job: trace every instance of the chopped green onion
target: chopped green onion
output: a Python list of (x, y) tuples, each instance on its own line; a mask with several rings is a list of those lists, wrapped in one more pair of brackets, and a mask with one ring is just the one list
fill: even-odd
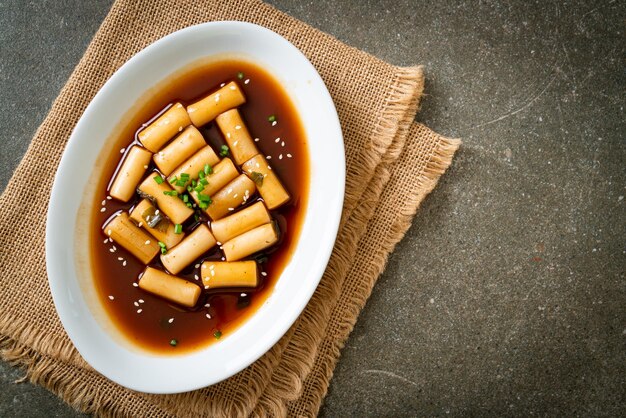
[(160, 248), (161, 254), (167, 254), (167, 250), (166, 246), (163, 242), (159, 241), (158, 240), (158, 244)]
[(170, 196), (174, 196), (174, 197), (178, 195), (177, 191), (173, 190), (169, 191), (171, 190), (167, 190), (162, 192), (164, 193), (162, 194)]
[(194, 218), (195, 222), (198, 222), (200, 218), (200, 216), (197, 212), (195, 213), (194, 214)]
[(198, 172), (198, 175), (200, 179), (203, 179), (205, 176), (204, 170), (203, 172), (202, 170)]
[(186, 184), (188, 180), (189, 179), (184, 179), (182, 178), (177, 180), (175, 185), (178, 187), (184, 187)]
[(192, 208), (192, 204), (189, 202), (187, 202), (186, 205), (188, 208)]
[(208, 208), (208, 203), (206, 202), (201, 202), (203, 201), (199, 202), (198, 206), (202, 209), (204, 210)]
[(176, 339), (171, 339), (170, 344), (171, 346), (176, 347), (178, 343)]
[(213, 335), (216, 339), (220, 339), (221, 335), (222, 337), (222, 332), (220, 330), (216, 330)]
[(174, 184), (177, 180), (177, 178), (175, 175), (173, 178), (169, 180), (170, 184)]
[(193, 190), (193, 189), (191, 185), (189, 185), (187, 186), (187, 190), (190, 194)]
[(251, 179), (258, 185), (256, 186), (262, 186), (263, 184), (264, 176), (263, 174), (259, 172), (253, 171), (250, 175)]
[(238, 72), (237, 75), (238, 79), (243, 79), (244, 75), (244, 73), (242, 72)]
[(180, 176), (181, 179), (189, 179), (190, 175), (187, 173), (181, 173)]
[(207, 202), (209, 205), (212, 201), (212, 200), (210, 196), (205, 194), (199, 193), (198, 194), (198, 198), (200, 201), (201, 202)]
[(202, 184), (198, 184), (194, 189), (195, 191), (199, 193), (203, 190), (204, 190), (204, 186)]
[(159, 185), (163, 183), (164, 179), (159, 175), (154, 176), (153, 178), (158, 185), (159, 183)]
[(175, 224), (174, 233), (177, 234), (181, 234), (182, 232), (182, 225), (180, 224)]
[(192, 180), (191, 185), (193, 187), (195, 187), (197, 184), (196, 180)]
[(207, 164), (205, 164), (204, 169), (205, 170), (203, 170), (206, 175), (212, 174), (213, 173), (213, 169), (212, 169), (211, 165)]
[(205, 186), (209, 184), (208, 180), (205, 179), (207, 178), (203, 178), (199, 180), (199, 183), (203, 185), (204, 186)]
[(165, 243), (161, 242), (162, 241), (158, 241), (158, 243), (159, 247), (163, 248), (167, 248), (166, 247)]
[(184, 203), (188, 203), (189, 197), (187, 194), (183, 194), (182, 197), (182, 199)]
[(229, 147), (226, 145), (222, 145), (220, 149), (220, 151), (219, 155), (223, 157), (227, 157), (229, 154)]
[(268, 121), (271, 123), (276, 121), (277, 119), (275, 115), (271, 115), (268, 117)]

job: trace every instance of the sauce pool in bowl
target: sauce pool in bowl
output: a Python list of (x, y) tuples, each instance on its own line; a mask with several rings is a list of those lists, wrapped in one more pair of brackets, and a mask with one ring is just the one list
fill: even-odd
[[(248, 61), (235, 59), (220, 59), (190, 67), (176, 78), (159, 87), (157, 93), (138, 107), (111, 139), (116, 145), (106, 159), (94, 199), (91, 227), (90, 242), (94, 281), (98, 291), (98, 297), (115, 326), (128, 341), (141, 348), (152, 352), (178, 354), (198, 349), (227, 336), (252, 314), (264, 301), (283, 270), (297, 244), (308, 192), (308, 157), (306, 140), (300, 119), (290, 99), (278, 81), (260, 67)], [(132, 145), (142, 146), (137, 137), (140, 131), (173, 103), (180, 102), (187, 104), (232, 80), (236, 81), (248, 100), (238, 108), (261, 154), (265, 156), (291, 196), (289, 203), (271, 212), (281, 231), (280, 242), (269, 249), (253, 256), (261, 268), (260, 284), (252, 289), (233, 289), (205, 291), (192, 309), (185, 309), (139, 288), (137, 281), (146, 266), (117, 243), (110, 241), (102, 227), (112, 217), (121, 211), (129, 211), (142, 200), (137, 194), (128, 202), (111, 199), (108, 193), (114, 176)], [(205, 253), (176, 276), (199, 284), (202, 262), (206, 260), (220, 260), (224, 255), (216, 246)], [(199, 128), (205, 140), (214, 150), (219, 151), (226, 141), (214, 120)], [(201, 217), (191, 222), (191, 228), (209, 220), (197, 210)], [(149, 265), (164, 270), (158, 257)], [(254, 203), (257, 199), (251, 199), (246, 206)], [(147, 172), (155, 168), (152, 162)]]

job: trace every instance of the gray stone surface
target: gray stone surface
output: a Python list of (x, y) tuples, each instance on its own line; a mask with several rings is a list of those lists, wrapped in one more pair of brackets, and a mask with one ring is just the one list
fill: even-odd
[[(444, 134), (465, 139), (450, 171), (423, 205), (405, 239), (398, 245), (343, 351), (321, 413), (325, 416), (508, 415), (623, 416), (626, 393), (626, 280), (626, 174), (624, 38), (626, 11), (624, 1), (525, 2), (455, 2), (398, 0), (385, 2), (272, 0), (277, 7), (353, 45), (396, 64), (425, 64), (427, 73), (426, 96), (418, 119)], [(0, 3), (0, 69), (1, 183), (4, 187), (34, 133), (106, 13), (110, 2), (4, 2)], [(27, 384), (12, 384), (22, 372), (0, 363), (0, 416), (67, 416), (75, 413), (43, 389)]]

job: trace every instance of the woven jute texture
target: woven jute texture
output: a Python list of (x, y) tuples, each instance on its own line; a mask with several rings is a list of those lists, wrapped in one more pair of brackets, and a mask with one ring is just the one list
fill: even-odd
[[(28, 379), (49, 389), (79, 410), (106, 415), (135, 416), (313, 416), (318, 412), (343, 345), (396, 243), (403, 237), (422, 199), (431, 191), (450, 163), (460, 141), (441, 137), (424, 126), (413, 122), (424, 86), (421, 67), (395, 67), (348, 46), (260, 2), (229, 0), (180, 0), (175, 2), (119, 0), (115, 3), (34, 138), (26, 154), (0, 198), (0, 345), (3, 358), (24, 367)], [(209, 388), (176, 395), (149, 395), (130, 391), (102, 377), (84, 362), (66, 335), (55, 312), (44, 271), (45, 208), (49, 198), (49, 188), (69, 135), (91, 99), (116, 69), (145, 46), (170, 33), (191, 25), (215, 20), (237, 20), (255, 23), (276, 31), (297, 46), (315, 66), (328, 87), (338, 111), (344, 135), (347, 173), (344, 207), (339, 233), (329, 264), (311, 301), (285, 336), (260, 359), (231, 378)], [(24, 189), (37, 198), (38, 205), (24, 205)], [(27, 227), (16, 219), (30, 219)]]

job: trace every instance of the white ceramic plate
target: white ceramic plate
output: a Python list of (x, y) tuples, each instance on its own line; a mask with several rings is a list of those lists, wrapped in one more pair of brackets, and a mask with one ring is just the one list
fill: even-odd
[[(140, 52), (120, 68), (96, 95), (74, 129), (60, 163), (52, 189), (46, 229), (46, 258), (49, 283), (56, 308), (67, 333), (84, 359), (100, 373), (119, 384), (134, 390), (151, 393), (177, 393), (205, 387), (227, 378), (251, 364), (275, 344), (294, 322), (312, 295), (325, 269), (337, 234), (344, 194), (345, 160), (341, 129), (333, 102), (320, 76), (302, 53), (282, 37), (260, 26), (239, 22), (213, 22), (187, 28), (163, 38)], [(110, 135), (134, 104), (161, 81), (197, 60), (222, 54), (234, 54), (259, 64), (281, 81), (292, 99), (302, 120), (308, 141), (311, 174), (308, 204), (297, 248), (266, 302), (239, 328), (212, 345), (190, 354), (171, 356), (152, 354), (140, 349), (121, 337), (104, 312), (95, 295), (88, 252), (88, 216), (80, 215), (93, 209), (93, 179), (76, 173), (96, 173), (104, 160), (101, 156), (111, 151)]]

